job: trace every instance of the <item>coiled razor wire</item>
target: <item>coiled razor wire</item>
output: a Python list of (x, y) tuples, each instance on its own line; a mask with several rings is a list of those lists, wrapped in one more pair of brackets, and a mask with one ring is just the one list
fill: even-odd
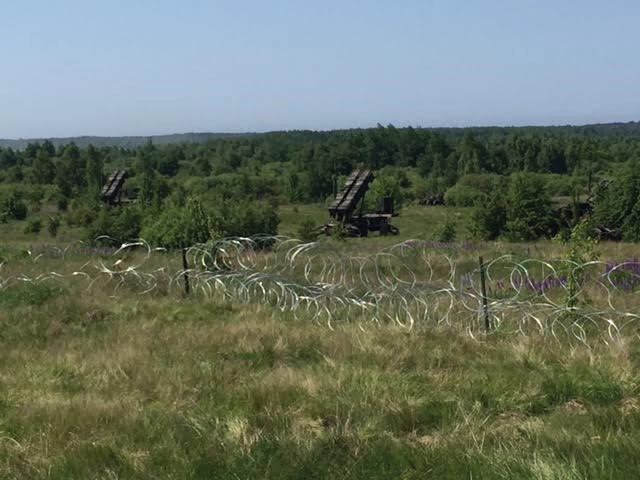
[[(484, 332), (483, 296), (480, 290), (480, 271), (476, 264), (456, 260), (434, 248), (431, 241), (408, 240), (366, 255), (348, 255), (329, 242), (304, 242), (284, 235), (228, 238), (188, 248), (186, 252), (190, 269), (184, 270), (173, 252), (152, 248), (143, 238), (111, 248), (94, 250), (81, 243), (69, 245), (64, 249), (54, 247), (38, 252), (27, 252), (28, 260), (0, 263), (0, 293), (16, 283), (77, 282), (88, 292), (98, 289), (116, 297), (124, 292), (136, 295), (182, 295), (183, 281), (188, 274), (193, 294), (204, 299), (217, 298), (244, 304), (268, 304), (283, 312), (290, 312), (298, 319), (309, 319), (332, 328), (339, 322), (356, 322), (359, 326), (393, 324), (408, 330), (444, 326), (462, 329), (474, 337)], [(539, 334), (558, 340), (569, 338), (586, 344), (594, 336), (605, 342), (617, 339), (624, 333), (635, 334), (640, 301), (640, 260), (577, 263), (566, 260), (521, 259), (507, 254), (486, 263), (487, 304), (494, 331), (522, 335)], [(42, 272), (45, 261), (60, 267), (52, 271)], [(77, 268), (68, 269), (80, 259), (85, 261)]]

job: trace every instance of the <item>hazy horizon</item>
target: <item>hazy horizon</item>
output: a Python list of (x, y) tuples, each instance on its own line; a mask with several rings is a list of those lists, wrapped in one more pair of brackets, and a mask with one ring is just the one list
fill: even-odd
[(392, 124), (398, 127), (536, 126), (573, 125), (637, 121), (640, 117), (640, 97), (635, 94), (640, 76), (640, 59), (629, 50), (638, 40), (636, 25), (640, 17), (640, 3), (622, 0), (605, 3), (589, 0), (572, 5), (542, 0), (469, 2), (408, 0), (392, 3), (372, 2), (364, 8), (360, 3), (331, 0), (316, 5), (290, 1), (257, 2), (140, 0), (134, 4), (120, 0), (105, 3), (65, 0), (55, 3), (32, 0), (4, 5), (0, 41), (4, 74), (0, 78), (0, 139), (58, 138), (88, 136), (150, 136), (197, 132), (240, 133), (292, 130), (331, 130)]
[[(281, 132), (306, 131), (323, 132), (327, 132), (339, 130), (352, 130), (372, 128), (377, 127), (378, 124), (363, 126), (344, 127), (333, 129), (308, 129), (294, 128), (278, 130), (232, 131), (188, 131), (162, 132), (132, 135), (128, 134), (118, 135), (85, 134), (57, 136), (17, 137), (12, 138), (4, 137), (0, 137), (0, 140), (18, 141), (25, 140), (40, 140), (55, 139), (78, 138), (94, 138), (153, 137), (211, 134), (218, 135), (256, 135)], [(616, 121), (600, 121), (591, 123), (561, 124), (545, 124), (497, 125), (439, 125), (428, 126), (422, 125), (396, 125), (392, 123), (380, 124), (385, 127), (392, 125), (397, 128), (435, 129), (478, 128), (522, 128), (583, 127), (594, 125), (620, 124), (631, 123), (640, 123), (640, 120)]]

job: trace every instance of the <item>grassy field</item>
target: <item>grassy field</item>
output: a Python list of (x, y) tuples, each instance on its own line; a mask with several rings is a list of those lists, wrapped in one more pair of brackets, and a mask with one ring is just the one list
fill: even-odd
[(349, 323), (331, 330), (265, 307), (147, 297), (82, 296), (71, 290), (24, 285), (4, 290), (0, 304), (0, 478), (486, 478), (551, 479), (634, 478), (640, 466), (640, 415), (639, 389), (640, 342), (627, 337), (610, 346), (568, 347), (540, 338), (494, 337), (481, 341), (444, 329), (410, 333), (387, 326), (363, 330)]
[[(398, 226), (401, 232), (399, 236), (390, 236), (386, 239), (376, 240), (372, 242), (392, 243), (401, 239), (411, 238), (432, 239), (436, 236), (438, 229), (448, 217), (455, 223), (459, 234), (459, 238), (466, 238), (468, 234), (467, 227), (472, 208), (459, 208), (439, 206), (432, 207), (409, 206), (401, 210), (400, 216), (393, 218), (393, 224)], [(54, 205), (44, 204), (37, 213), (32, 214), (30, 218), (38, 218), (42, 221), (43, 227), (41, 232), (37, 234), (24, 232), (27, 221), (4, 223), (0, 223), (0, 237), (5, 241), (23, 244), (60, 242), (64, 243), (82, 238), (82, 231), (77, 228), (71, 228), (64, 223), (60, 227), (57, 239), (52, 239), (48, 233), (46, 227), (49, 217), (58, 213)], [(322, 204), (315, 204), (293, 205), (281, 205), (278, 211), (281, 221), (278, 233), (296, 237), (299, 226), (304, 219), (311, 219), (319, 226), (327, 222), (329, 218), (326, 206)], [(374, 232), (368, 240), (379, 239), (379, 235)]]
[[(289, 478), (472, 479), (634, 479), (640, 469), (640, 340), (634, 328), (609, 343), (593, 342), (589, 347), (532, 334), (522, 337), (498, 333), (473, 339), (462, 330), (437, 326), (410, 331), (388, 324), (358, 324), (345, 317), (331, 329), (307, 317), (259, 303), (241, 304), (220, 299), (186, 298), (160, 290), (141, 296), (129, 290), (95, 287), (89, 295), (80, 277), (74, 281), (32, 283), (15, 281), (0, 288), (0, 478), (138, 478), (285, 479)], [(433, 230), (450, 214), (463, 226), (467, 211), (414, 207), (396, 219), (401, 236), (350, 240), (338, 244), (341, 251), (362, 254), (408, 238), (433, 239)], [(34, 261), (20, 253), (20, 248), (50, 242), (45, 233), (29, 236), (18, 232), (0, 250), (1, 278), (56, 270), (60, 259)], [(507, 253), (544, 259), (565, 254), (559, 243), (511, 244), (496, 242), (462, 252), (452, 252), (460, 262), (475, 262), (478, 252), (489, 258)], [(323, 206), (283, 207), (281, 233), (293, 235), (301, 217), (325, 220)], [(634, 254), (635, 245), (610, 243), (599, 246), (604, 258), (628, 258)], [(69, 271), (78, 270), (87, 258), (71, 255), (66, 261)]]

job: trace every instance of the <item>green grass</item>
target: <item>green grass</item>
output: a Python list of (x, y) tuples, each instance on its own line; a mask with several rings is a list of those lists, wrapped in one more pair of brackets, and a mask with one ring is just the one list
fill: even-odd
[(0, 310), (11, 310), (26, 306), (39, 306), (43, 304), (48, 300), (56, 296), (62, 292), (61, 287), (42, 284), (34, 284), (25, 282), (25, 283), (11, 285), (1, 291), (0, 296)]
[[(178, 295), (136, 295), (123, 288), (115, 299), (111, 288), (94, 287), (89, 295), (81, 278), (60, 284), (14, 282), (0, 291), (0, 478), (136, 478), (295, 479), (299, 478), (426, 479), (635, 479), (640, 466), (640, 340), (631, 328), (612, 344), (594, 342), (590, 348), (558, 342), (550, 338), (498, 335), (476, 341), (458, 330), (431, 328), (409, 332), (387, 325), (363, 329), (348, 319), (337, 319), (333, 331), (308, 319), (260, 305), (238, 305), (212, 300), (181, 300)], [(447, 216), (456, 216), (458, 225), (463, 226), (469, 210), (438, 207), (410, 207), (394, 220), (401, 230), (399, 237), (373, 237), (335, 243), (344, 252), (370, 253), (407, 238), (429, 238)], [(32, 275), (60, 269), (60, 261), (68, 272), (80, 269), (86, 258), (32, 260), (21, 251), (29, 245), (19, 226), (0, 249), (3, 276)], [(468, 252), (452, 252), (463, 269), (475, 268), (478, 252), (490, 259), (509, 252), (524, 257), (548, 258), (564, 254), (561, 245), (548, 241), (531, 244), (490, 243)], [(298, 222), (306, 216), (322, 223), (327, 217), (323, 205), (281, 207), (282, 233), (294, 235)], [(604, 258), (624, 258), (634, 255), (635, 245), (607, 243), (600, 246)], [(173, 271), (180, 268), (178, 257), (157, 258)], [(35, 242), (52, 242), (42, 235)]]
[(115, 300), (99, 293), (86, 297), (73, 290), (51, 292), (22, 286), (1, 291), (0, 332), (0, 478), (368, 478), (465, 478), (500, 479), (634, 478), (640, 466), (639, 340), (627, 337), (610, 346), (569, 347), (541, 338), (496, 337), (482, 342), (448, 330), (435, 330), (409, 333), (387, 326), (364, 330), (348, 323), (329, 330), (310, 321), (257, 306), (239, 306), (218, 302), (178, 301), (160, 297), (121, 297)]

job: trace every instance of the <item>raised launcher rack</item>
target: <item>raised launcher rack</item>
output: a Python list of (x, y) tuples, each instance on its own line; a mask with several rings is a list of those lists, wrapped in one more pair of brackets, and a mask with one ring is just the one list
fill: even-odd
[(126, 170), (115, 170), (109, 177), (102, 189), (101, 194), (102, 200), (112, 205), (121, 203), (122, 199), (122, 189), (128, 174)]
[(320, 228), (320, 232), (330, 235), (341, 224), (345, 229), (347, 234), (351, 236), (366, 236), (369, 231), (378, 231), (383, 235), (388, 233), (397, 234), (399, 230), (390, 224), (393, 212), (363, 214), (363, 207), (364, 197), (374, 176), (370, 169), (357, 169), (352, 172), (347, 179), (343, 188), (328, 208), (332, 220)]

